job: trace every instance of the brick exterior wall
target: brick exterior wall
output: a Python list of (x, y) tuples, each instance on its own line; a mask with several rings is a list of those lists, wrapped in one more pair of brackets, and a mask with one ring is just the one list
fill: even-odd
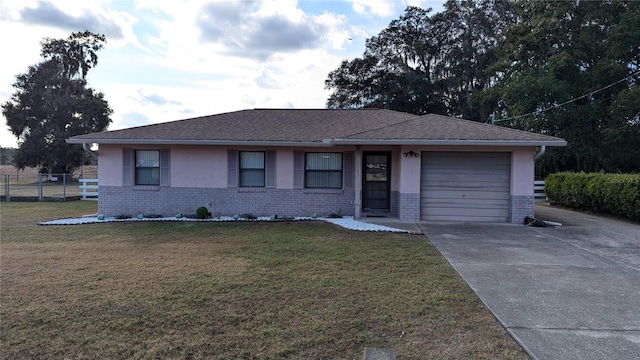
[[(281, 189), (197, 188), (155, 187), (124, 187), (100, 186), (99, 212), (106, 216), (148, 214), (158, 214), (171, 217), (177, 213), (194, 214), (198, 207), (205, 206), (216, 216), (230, 216), (234, 214), (249, 213), (258, 216), (267, 216), (275, 214), (282, 216), (308, 216), (314, 213), (323, 216), (340, 211), (343, 216), (354, 216), (354, 191), (312, 191), (300, 189)], [(420, 194), (410, 193), (400, 193), (394, 191), (391, 195), (391, 215), (403, 221), (420, 221)], [(534, 196), (512, 196), (510, 200), (510, 223), (522, 223), (525, 216), (533, 216)]]
[(516, 224), (523, 223), (525, 217), (528, 216), (533, 217), (534, 213), (534, 196), (521, 196), (511, 195), (510, 200), (510, 207), (511, 211), (510, 222)]
[(399, 192), (397, 191), (391, 191), (390, 196), (390, 215), (393, 217), (398, 217), (399, 211)]
[(399, 193), (398, 218), (402, 221), (420, 221), (420, 193)]
[(207, 207), (213, 216), (227, 216), (248, 213), (258, 216), (267, 216), (275, 214), (281, 216), (309, 216), (313, 213), (323, 216), (340, 211), (342, 215), (353, 216), (355, 195), (353, 191), (312, 191), (300, 189), (275, 189), (259, 188), (255, 189), (221, 188), (142, 187), (124, 186), (126, 187), (100, 186), (99, 212), (106, 216), (148, 214), (158, 214), (171, 217), (177, 213), (190, 214), (195, 214), (197, 208), (201, 206)]

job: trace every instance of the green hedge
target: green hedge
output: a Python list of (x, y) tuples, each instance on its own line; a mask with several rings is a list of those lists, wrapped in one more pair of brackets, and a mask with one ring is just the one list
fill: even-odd
[(563, 172), (549, 175), (545, 180), (545, 192), (549, 199), (569, 207), (600, 213), (608, 213), (624, 217), (636, 221), (640, 221), (640, 174), (619, 174)]

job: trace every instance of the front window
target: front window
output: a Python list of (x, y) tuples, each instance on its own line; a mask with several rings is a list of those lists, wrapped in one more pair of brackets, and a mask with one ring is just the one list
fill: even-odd
[(245, 151), (240, 153), (240, 187), (265, 187), (265, 152), (251, 152)]
[(343, 176), (342, 171), (342, 153), (306, 153), (305, 172), (305, 188), (342, 188), (342, 180)]
[(160, 185), (160, 151), (156, 150), (135, 150), (135, 185)]

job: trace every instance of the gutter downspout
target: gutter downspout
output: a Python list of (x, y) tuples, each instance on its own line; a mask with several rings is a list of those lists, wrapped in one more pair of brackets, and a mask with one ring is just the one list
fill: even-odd
[(541, 150), (536, 154), (534, 158), (534, 162), (544, 155), (546, 150), (546, 145), (542, 145), (541, 148)]
[[(536, 178), (535, 171), (536, 165), (535, 167), (535, 162), (544, 155), (546, 150), (546, 146), (545, 145), (541, 145), (541, 149), (540, 150), (534, 157), (534, 196), (533, 201), (535, 205), (536, 199), (536, 195), (537, 197), (535, 186), (536, 188)], [(542, 196), (543, 196), (545, 200), (549, 200), (544, 191), (544, 186), (543, 188), (543, 192)], [(542, 185), (544, 185), (544, 180), (543, 178)]]

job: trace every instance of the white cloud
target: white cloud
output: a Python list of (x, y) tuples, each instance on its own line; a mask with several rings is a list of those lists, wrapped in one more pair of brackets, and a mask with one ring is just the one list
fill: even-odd
[[(123, 107), (138, 106), (154, 122), (182, 119), (184, 114), (195, 116), (255, 107), (323, 107), (328, 94), (324, 87), (325, 76), (340, 64), (341, 59), (328, 53), (330, 49), (343, 47), (350, 33), (347, 20), (343, 15), (335, 15), (325, 12), (316, 16), (305, 14), (297, 7), (295, 0), (285, 3), (267, 1), (238, 3), (214, 2), (209, 4), (204, 15), (211, 24), (210, 34), (229, 35), (232, 40), (223, 40), (204, 42), (196, 35), (203, 26), (203, 10), (193, 3), (180, 3), (180, 7), (171, 7), (165, 2), (137, 3), (141, 6), (172, 15), (156, 23), (159, 30), (149, 49), (158, 55), (151, 60), (144, 60), (162, 71), (157, 75), (166, 81), (172, 77), (173, 86), (141, 85), (135, 93), (154, 94), (161, 98), (181, 105), (152, 106), (138, 97), (130, 97), (122, 102)], [(318, 44), (306, 47), (289, 38), (300, 39), (300, 29), (305, 32), (309, 27), (295, 28), (301, 24), (300, 19), (324, 28)], [(121, 128), (121, 121), (114, 116), (114, 128)], [(284, 25), (277, 31), (267, 30), (275, 24)], [(255, 45), (256, 49), (242, 51), (247, 45)], [(130, 93), (132, 89), (120, 90), (116, 93)], [(116, 109), (117, 100), (109, 100)], [(281, 35), (285, 39), (280, 39), (272, 34)], [(233, 36), (236, 31), (244, 36)], [(258, 31), (249, 28), (257, 26)], [(175, 82), (183, 82), (178, 87)], [(268, 50), (269, 54), (259, 52)]]
[(297, 7), (297, 2), (289, 0), (285, 2), (264, 1), (256, 4), (240, 2), (217, 2), (209, 3), (201, 8), (196, 21), (201, 40), (207, 44), (222, 45), (222, 50), (228, 54), (235, 56), (263, 60), (267, 59), (275, 54), (295, 52), (302, 50), (323, 47), (328, 41), (328, 35), (334, 31), (331, 25), (335, 26), (341, 24), (339, 21), (327, 22), (327, 16), (322, 17), (306, 14)]
[[(407, 3), (391, 0), (368, 1), (362, 0), (347, 0), (366, 17), (351, 13), (340, 13), (331, 11), (339, 1), (303, 3), (296, 0), (214, 1), (201, 2), (196, 0), (174, 1), (138, 0), (134, 2), (112, 1), (3, 1), (0, 6), (0, 33), (21, 35), (0, 37), (0, 49), (15, 49), (11, 56), (3, 57), (3, 66), (0, 70), (0, 102), (6, 102), (14, 91), (11, 87), (17, 74), (25, 72), (28, 66), (38, 63), (41, 37), (67, 38), (76, 26), (92, 24), (108, 33), (106, 47), (100, 53), (98, 66), (88, 72), (89, 86), (103, 93), (114, 111), (112, 129), (180, 119), (256, 107), (305, 108), (323, 108), (329, 94), (323, 84), (329, 72), (337, 68), (343, 59), (362, 55), (363, 40), (383, 29), (371, 17), (397, 16)], [(15, 139), (0, 126), (0, 145), (15, 145)], [(55, 22), (43, 15), (51, 16), (61, 21)]]
[(354, 11), (359, 14), (373, 16), (388, 17), (393, 14), (397, 4), (397, 2), (392, 0), (349, 0), (352, 4)]
[(440, 0), (405, 0), (407, 6), (413, 6), (420, 7), (424, 9), (432, 8), (433, 10), (434, 11), (430, 14), (434, 14), (440, 12), (444, 10), (444, 1)]
[(273, 71), (267, 69), (263, 69), (261, 75), (256, 78), (255, 82), (260, 88), (267, 89), (278, 89), (282, 88), (282, 87), (277, 80), (275, 80)]
[(396, 16), (409, 6), (413, 6), (425, 8), (433, 8), (434, 12), (439, 12), (443, 10), (443, 6), (444, 1), (440, 0), (348, 0), (356, 13), (367, 16), (387, 17)]

